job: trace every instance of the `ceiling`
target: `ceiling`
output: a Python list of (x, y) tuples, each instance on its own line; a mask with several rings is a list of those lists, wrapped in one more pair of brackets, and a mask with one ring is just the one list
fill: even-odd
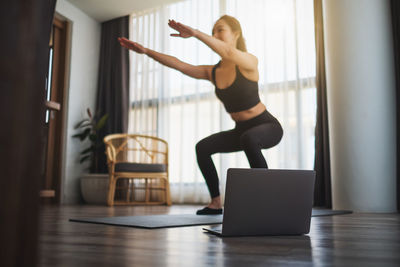
[(68, 1), (91, 17), (99, 22), (103, 22), (119, 17), (131, 14), (131, 13), (140, 11), (154, 7), (169, 3), (181, 1), (182, 0), (68, 0)]

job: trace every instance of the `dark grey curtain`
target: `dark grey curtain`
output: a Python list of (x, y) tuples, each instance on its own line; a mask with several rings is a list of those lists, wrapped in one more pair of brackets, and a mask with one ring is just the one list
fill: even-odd
[(327, 94), (325, 68), (324, 39), (322, 8), (322, 0), (314, 0), (315, 39), (316, 51), (316, 78), (317, 100), (317, 115), (315, 133), (315, 154), (314, 169), (316, 172), (316, 176), (314, 196), (314, 206), (319, 206), (328, 208), (332, 208), (331, 191), (330, 157), (327, 106)]
[(45, 146), (43, 142), (45, 131), (45, 87), (48, 62), (49, 41), (56, 0), (15, 0), (11, 1), (0, 1), (0, 95), (0, 167), (1, 171), (0, 180), (0, 266), (37, 266), (38, 252), (39, 208), (39, 192), (41, 184), (44, 164)]
[[(99, 133), (98, 137), (102, 140), (104, 136), (113, 133), (123, 133), (127, 132), (128, 124), (129, 100), (129, 57), (128, 50), (121, 47), (117, 39), (119, 37), (129, 37), (129, 16), (126, 16), (102, 23), (101, 28), (101, 41), (98, 84), (98, 90), (96, 106), (96, 117), (99, 118), (108, 113), (109, 117), (105, 127)], [(97, 149), (94, 165), (92, 163), (92, 172), (101, 173), (107, 173), (106, 157), (104, 153), (105, 149), (104, 144)]]
[(400, 105), (400, 46), (400, 1), (396, 0), (391, 0), (391, 6), (393, 33), (394, 47), (395, 65), (396, 87), (396, 110), (397, 120), (396, 118), (397, 126), (397, 208), (400, 212)]

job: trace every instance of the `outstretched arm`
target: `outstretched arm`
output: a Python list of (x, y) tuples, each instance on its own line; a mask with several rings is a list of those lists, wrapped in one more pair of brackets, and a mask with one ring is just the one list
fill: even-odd
[(258, 59), (253, 55), (249, 53), (240, 50), (236, 48), (231, 46), (225, 42), (204, 33), (198, 30), (173, 20), (169, 20), (168, 25), (179, 32), (179, 34), (171, 34), (171, 36), (177, 37), (188, 38), (193, 36), (203, 42), (223, 58), (225, 58), (233, 62), (243, 68), (249, 71), (254, 71), (258, 72), (257, 67), (258, 63)]
[(173, 68), (191, 77), (198, 79), (203, 79), (210, 80), (210, 71), (213, 66), (205, 65), (201, 65), (197, 66), (189, 64), (179, 60), (175, 57), (164, 54), (150, 49), (143, 46), (136, 42), (131, 41), (123, 37), (124, 38), (118, 38), (120, 45), (126, 48), (136, 52), (140, 54), (145, 54), (150, 57), (162, 64), (168, 67)]

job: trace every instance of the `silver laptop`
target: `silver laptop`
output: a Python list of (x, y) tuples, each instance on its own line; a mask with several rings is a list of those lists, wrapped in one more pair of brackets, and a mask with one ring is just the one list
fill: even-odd
[(230, 168), (227, 173), (227, 177), (224, 210), (222, 227), (210, 228), (202, 228), (206, 231), (221, 236), (247, 236), (270, 235), (299, 235), (309, 233), (312, 210), (315, 175), (315, 171), (309, 170), (286, 170), (256, 169), (248, 169)]

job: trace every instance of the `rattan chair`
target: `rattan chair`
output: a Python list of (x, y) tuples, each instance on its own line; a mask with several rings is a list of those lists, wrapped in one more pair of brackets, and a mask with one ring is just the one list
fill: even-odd
[[(168, 145), (166, 141), (156, 137), (151, 136), (128, 134), (110, 134), (103, 139), (106, 146), (106, 151), (109, 174), (109, 185), (107, 203), (109, 206), (118, 205), (133, 205), (137, 204), (152, 205), (158, 205), (162, 204), (171, 205), (170, 191), (168, 173)], [(123, 191), (118, 195), (119, 200), (115, 199), (117, 190)], [(159, 198), (154, 201), (150, 198)], [(141, 196), (141, 201), (137, 198)]]

